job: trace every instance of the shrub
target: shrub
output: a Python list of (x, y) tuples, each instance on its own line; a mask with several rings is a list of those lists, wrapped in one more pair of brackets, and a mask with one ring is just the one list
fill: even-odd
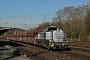
[(17, 50), (13, 50), (12, 54), (13, 56), (17, 56), (21, 55), (20, 50), (16, 49)]
[(4, 58), (0, 56), (0, 60), (6, 60)]

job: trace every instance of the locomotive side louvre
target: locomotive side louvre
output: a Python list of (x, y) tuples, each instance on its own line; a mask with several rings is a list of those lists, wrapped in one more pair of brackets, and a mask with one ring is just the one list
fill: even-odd
[(52, 26), (47, 28), (43, 31), (45, 32), (42, 32), (38, 33), (38, 36), (36, 40), (37, 44), (38, 45), (42, 46), (53, 49), (64, 49), (68, 48), (68, 45), (65, 34), (66, 33), (62, 32), (64, 31), (56, 27)]

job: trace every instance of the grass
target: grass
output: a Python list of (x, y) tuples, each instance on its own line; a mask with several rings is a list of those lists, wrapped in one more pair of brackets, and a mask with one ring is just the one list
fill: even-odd
[(20, 50), (16, 49), (14, 50), (13, 50), (12, 54), (13, 56), (17, 56), (21, 55), (21, 54)]
[(6, 60), (4, 58), (0, 56), (0, 60)]

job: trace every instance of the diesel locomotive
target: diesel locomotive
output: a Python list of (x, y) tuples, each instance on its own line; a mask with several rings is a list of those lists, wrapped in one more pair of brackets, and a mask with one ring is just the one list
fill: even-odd
[(45, 28), (43, 32), (39, 32), (37, 36), (36, 41), (37, 45), (47, 47), (45, 48), (52, 49), (67, 49), (68, 47), (68, 42), (65, 34), (64, 31), (59, 28), (58, 28), (54, 26), (50, 26), (52, 27), (47, 27), (46, 30)]

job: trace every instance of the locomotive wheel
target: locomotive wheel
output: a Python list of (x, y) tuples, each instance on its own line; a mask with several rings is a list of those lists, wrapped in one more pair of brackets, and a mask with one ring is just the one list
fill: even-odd
[(39, 43), (37, 43), (37, 46), (39, 46)]

